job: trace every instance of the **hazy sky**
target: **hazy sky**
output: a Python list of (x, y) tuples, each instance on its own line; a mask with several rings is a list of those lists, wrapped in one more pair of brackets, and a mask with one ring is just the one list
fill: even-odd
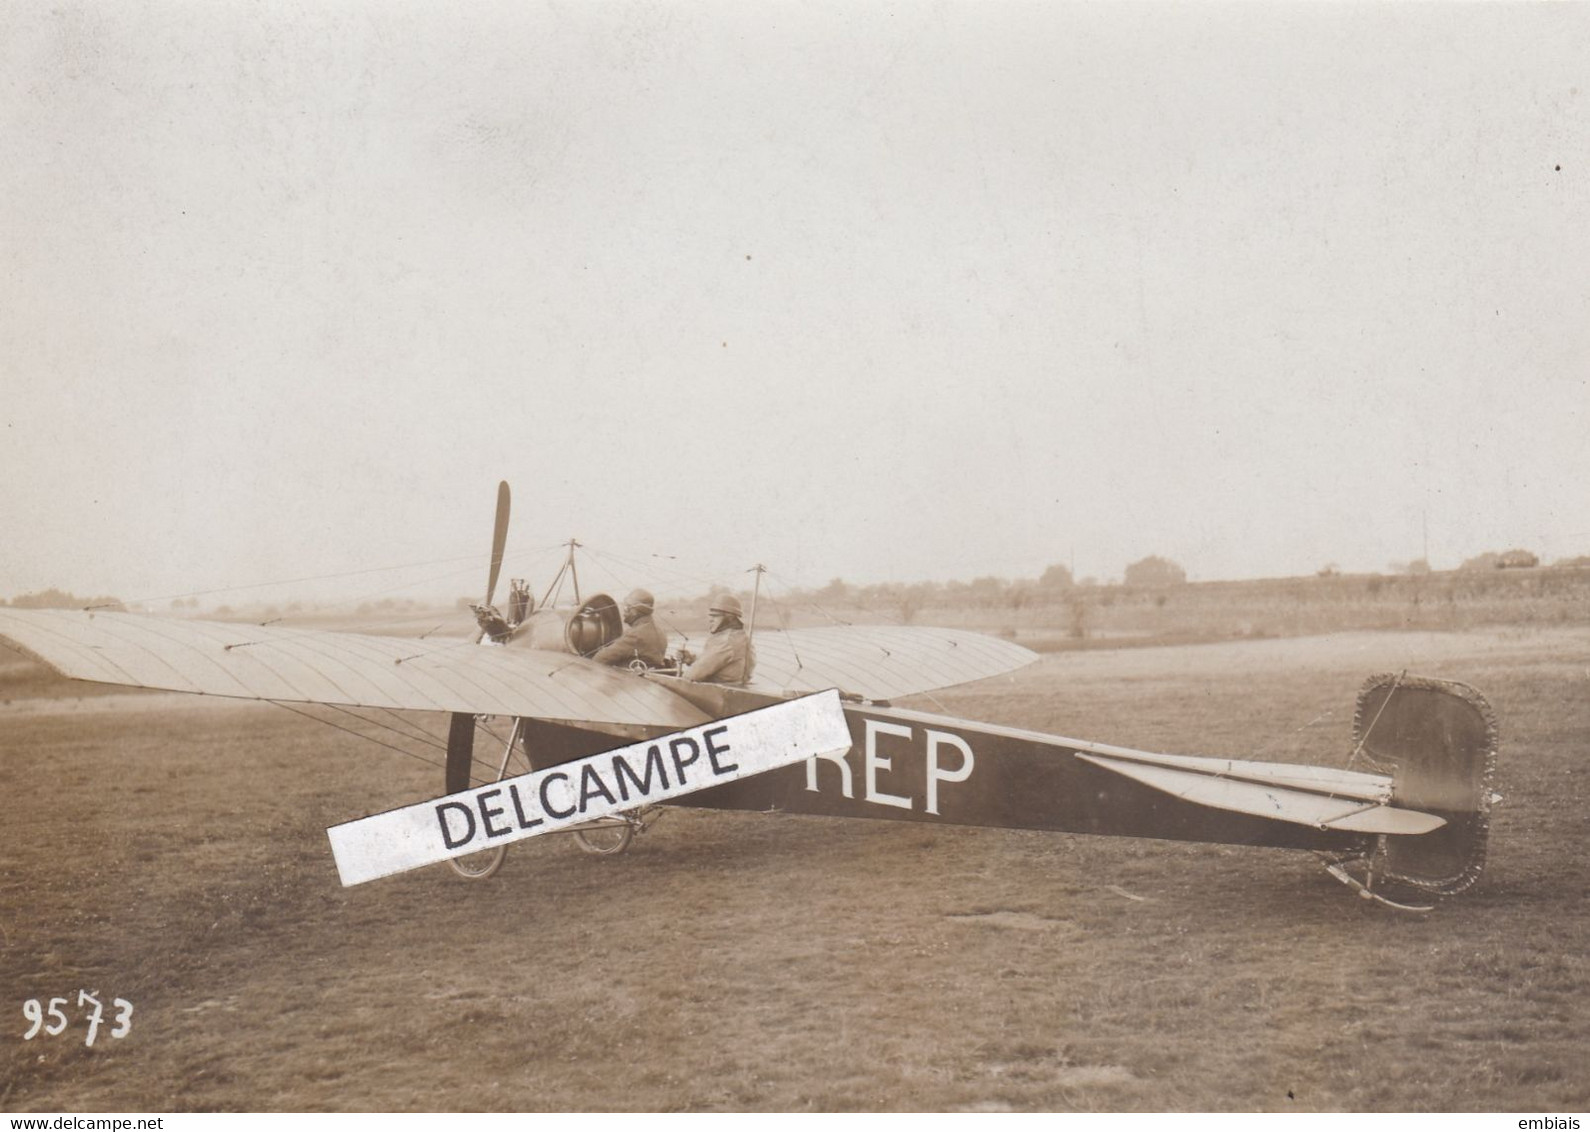
[(20, 3), (0, 5), (0, 478), (0, 597), (53, 586), (134, 599), (408, 563), (440, 593), (478, 590), (497, 480), (515, 487), (514, 553), (579, 536), (627, 581), (735, 579), (757, 560), (791, 583), (1033, 575), (1057, 561), (1104, 580), (1148, 553), (1172, 557), (1199, 579), (1376, 569), (1428, 553), (1438, 569), (1480, 552), (1524, 545), (1549, 558), (1590, 552), (1590, 5), (1056, 5), (1048, 3)]

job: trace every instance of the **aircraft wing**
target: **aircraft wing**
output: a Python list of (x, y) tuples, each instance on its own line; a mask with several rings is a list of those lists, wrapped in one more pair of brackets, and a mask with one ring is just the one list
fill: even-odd
[(772, 690), (782, 694), (813, 692), (833, 687), (874, 700), (893, 698), (1004, 674), (1036, 661), (1038, 654), (1011, 642), (964, 630), (900, 626), (845, 626), (783, 631), (757, 630), (754, 641), (756, 660), (753, 687)]
[(123, 613), (0, 608), (0, 634), (67, 677), (110, 684), (257, 700), (330, 704), (357, 707), (524, 716), (546, 719), (684, 728), (709, 718), (662, 686), (568, 654), (526, 649), (483, 647), (455, 639), (423, 640), (267, 626), (163, 618)]

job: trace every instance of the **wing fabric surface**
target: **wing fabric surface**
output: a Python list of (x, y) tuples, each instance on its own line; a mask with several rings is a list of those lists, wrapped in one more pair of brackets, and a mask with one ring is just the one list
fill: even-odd
[(848, 626), (784, 631), (759, 630), (755, 636), (756, 667), (752, 687), (784, 694), (818, 691), (833, 687), (874, 700), (903, 696), (1008, 673), (1038, 659), (1037, 654), (1013, 643), (968, 631), (922, 627)]
[(707, 718), (664, 687), (571, 655), (526, 649), (483, 647), (452, 639), (422, 640), (102, 612), (0, 609), (0, 633), (68, 677), (104, 683), (246, 699), (331, 704), (355, 707), (513, 715), (555, 720), (687, 727)]

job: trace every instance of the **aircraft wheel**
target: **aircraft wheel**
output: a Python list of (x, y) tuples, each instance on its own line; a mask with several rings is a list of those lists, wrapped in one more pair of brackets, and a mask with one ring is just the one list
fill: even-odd
[(449, 863), (455, 872), (466, 879), (481, 880), (491, 877), (499, 870), (505, 860), (508, 848), (506, 844), (495, 848), (450, 859)]
[(625, 851), (633, 840), (634, 827), (628, 820), (614, 819), (609, 822), (594, 823), (589, 827), (573, 831), (575, 840), (582, 850), (595, 855), (616, 855)]
[[(524, 773), (531, 769), (522, 741), (522, 723), (516, 720), (505, 741), (490, 716), (475, 716), (472, 733), (465, 728), (464, 740), (466, 755), (471, 761), (471, 785), (479, 785)], [(506, 844), (451, 859), (447, 862), (459, 876), (472, 880), (483, 880), (494, 876), (503, 865), (508, 849)], [(497, 752), (488, 758), (474, 756), (473, 751)]]

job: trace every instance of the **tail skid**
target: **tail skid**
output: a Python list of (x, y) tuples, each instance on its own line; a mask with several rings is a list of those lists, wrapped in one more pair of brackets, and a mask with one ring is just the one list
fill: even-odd
[(1361, 880), (1349, 871), (1350, 866), (1361, 864), (1368, 866), (1369, 857), (1359, 857), (1345, 860), (1324, 859), (1326, 870), (1333, 877), (1356, 892), (1365, 900), (1371, 900), (1385, 907), (1398, 911), (1414, 913), (1427, 913), (1434, 910), (1435, 904), (1412, 904), (1392, 899), (1374, 888), (1374, 874), (1366, 868), (1366, 876)]

